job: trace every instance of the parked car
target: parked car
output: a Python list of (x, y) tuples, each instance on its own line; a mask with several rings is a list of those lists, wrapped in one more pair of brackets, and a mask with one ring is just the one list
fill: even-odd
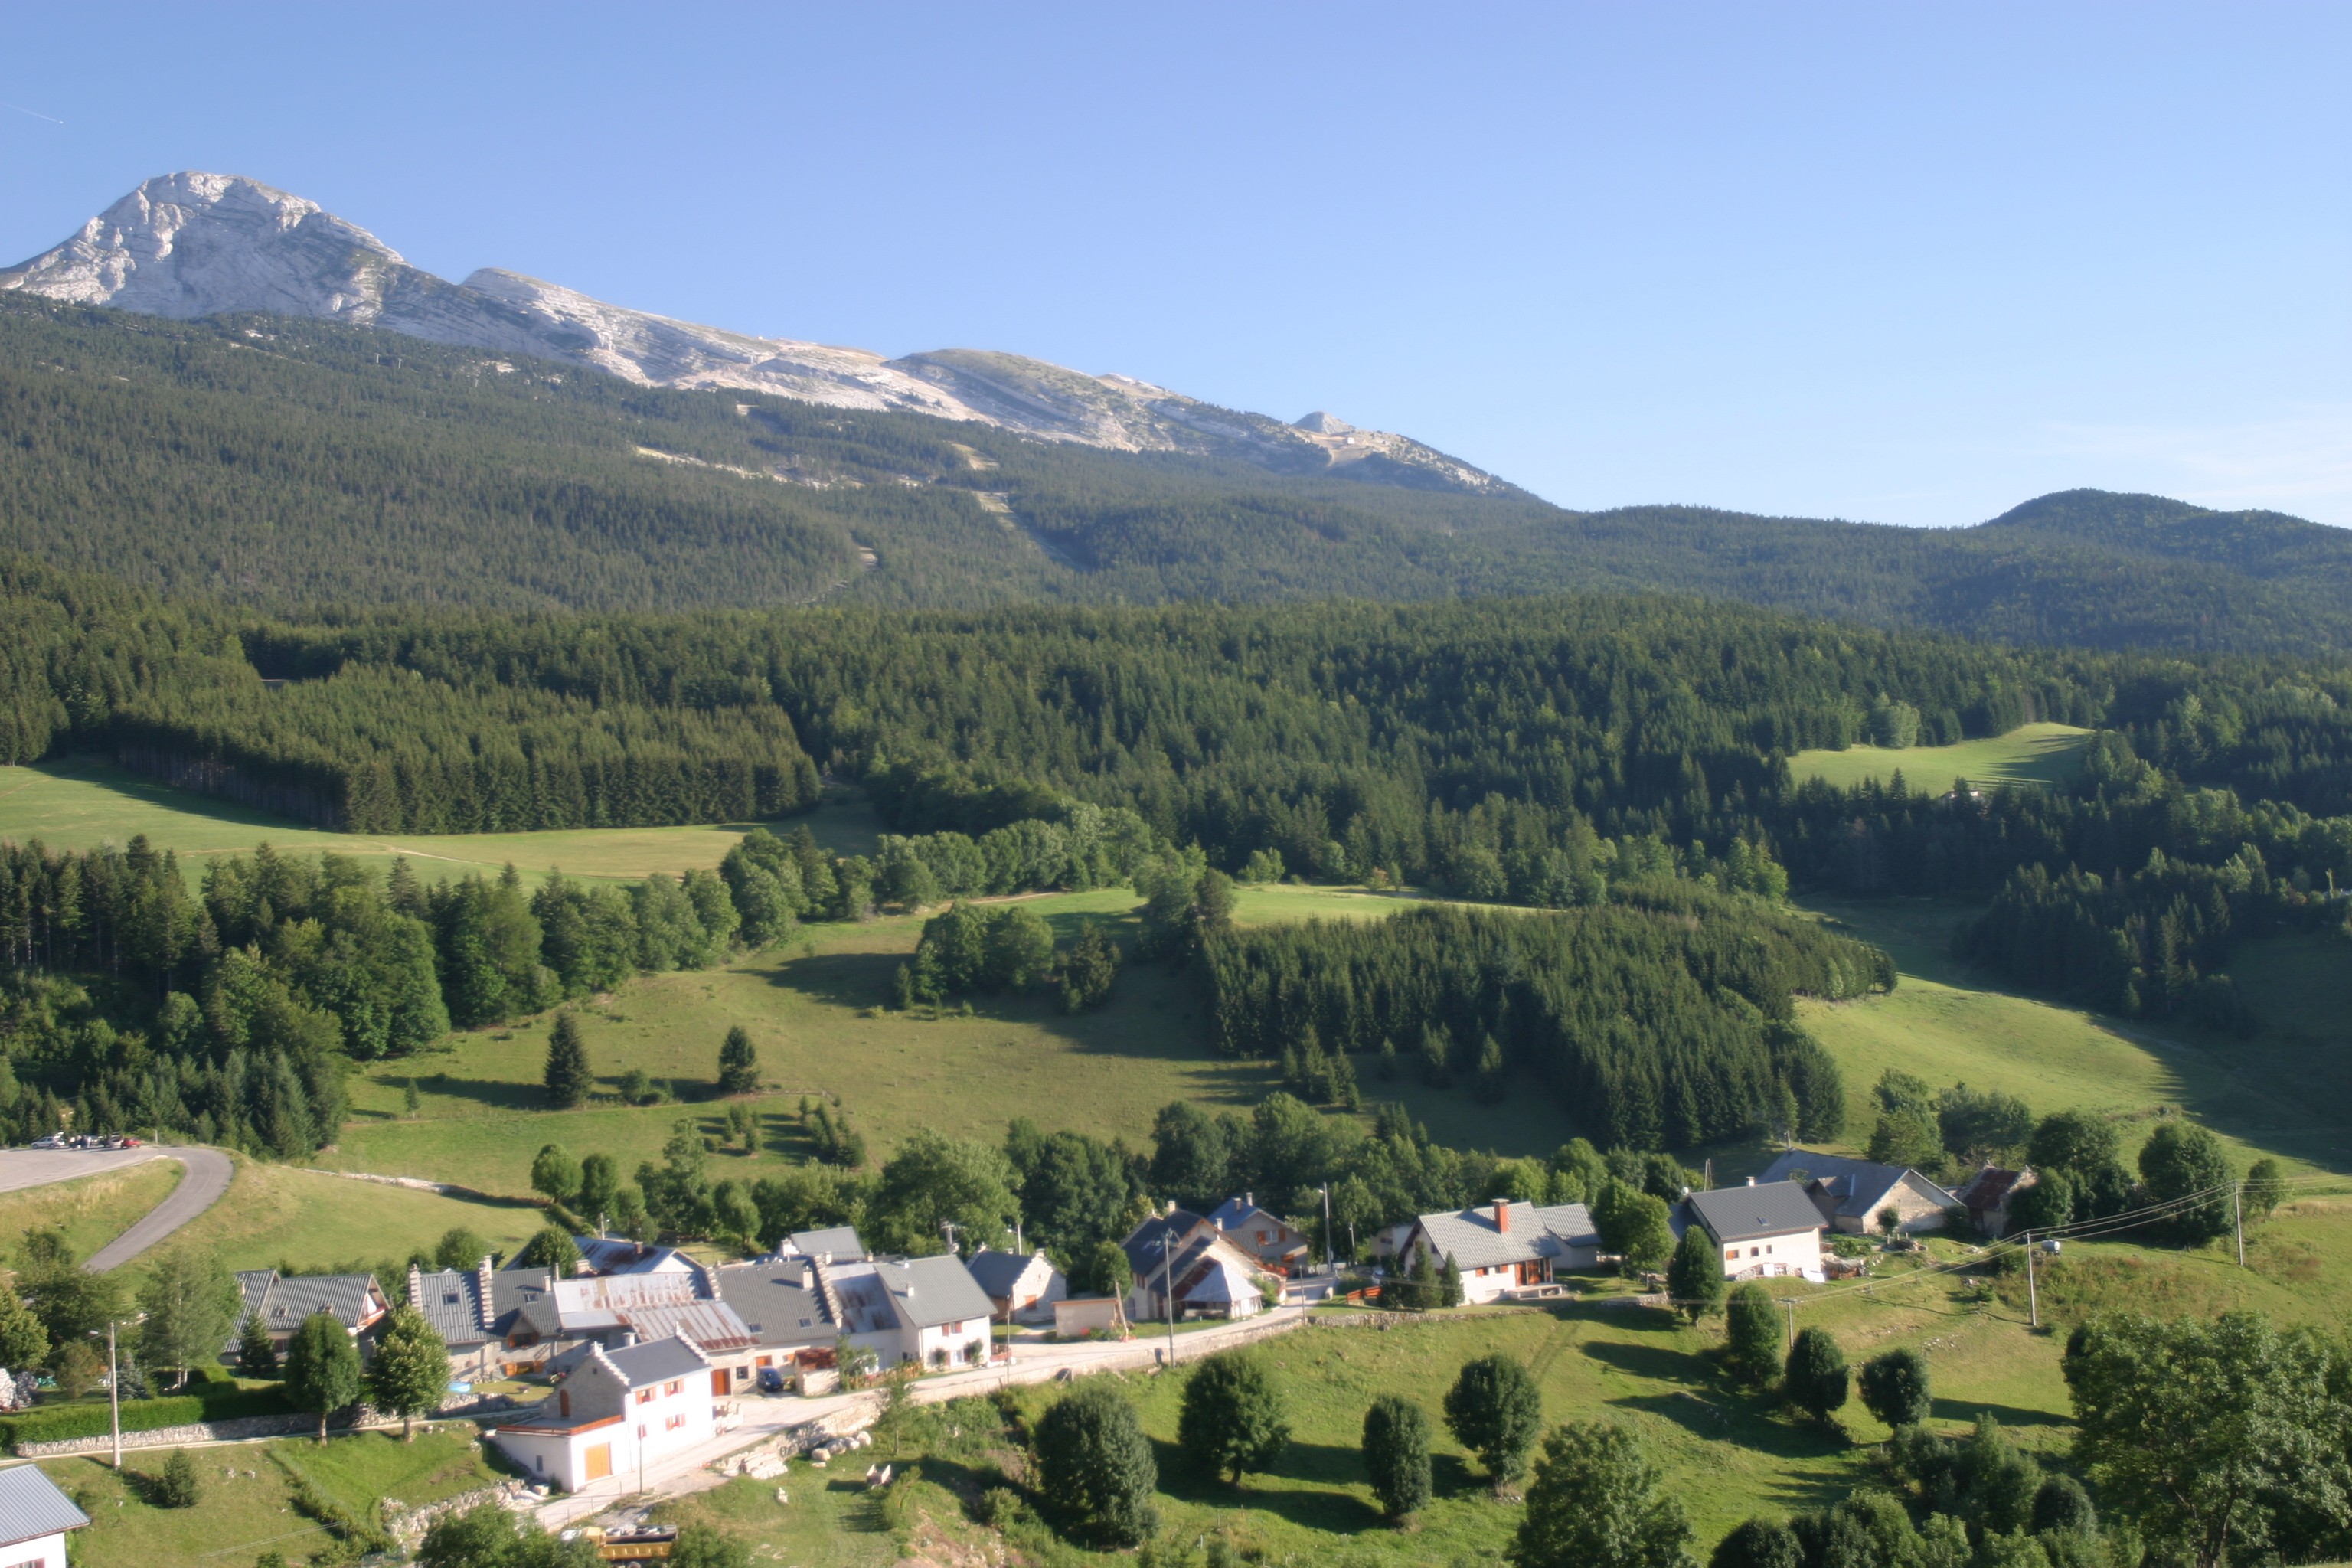
[(782, 1394), (786, 1387), (784, 1374), (781, 1368), (771, 1366), (758, 1369), (758, 1387), (762, 1394)]
[(59, 1149), (67, 1146), (67, 1142), (63, 1133), (52, 1132), (33, 1142), (29, 1147), (36, 1149)]

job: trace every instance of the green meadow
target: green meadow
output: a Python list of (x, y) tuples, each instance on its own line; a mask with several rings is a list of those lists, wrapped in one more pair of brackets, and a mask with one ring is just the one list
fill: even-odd
[(1966, 741), (1948, 746), (1892, 749), (1860, 744), (1842, 751), (1807, 750), (1790, 758), (1790, 776), (1800, 781), (1815, 776), (1839, 788), (1850, 788), (1872, 778), (1886, 784), (1898, 770), (1913, 789), (1949, 790), (1954, 779), (1965, 777), (1976, 787), (2027, 784), (2054, 785), (2074, 775), (2091, 731), (2057, 723), (2036, 722), (1992, 738)]

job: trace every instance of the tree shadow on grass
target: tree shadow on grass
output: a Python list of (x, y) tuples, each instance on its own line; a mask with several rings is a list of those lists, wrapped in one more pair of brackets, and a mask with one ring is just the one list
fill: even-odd
[(1292, 1442), (1265, 1475), (1315, 1489), (1261, 1485), (1259, 1472), (1245, 1476), (1238, 1488), (1220, 1477), (1209, 1477), (1171, 1442), (1154, 1439), (1153, 1446), (1160, 1470), (1160, 1490), (1176, 1500), (1214, 1509), (1249, 1508), (1275, 1514), (1300, 1527), (1337, 1534), (1353, 1534), (1387, 1527), (1378, 1510), (1352, 1491), (1341, 1489), (1361, 1480), (1361, 1460), (1356, 1450), (1342, 1446)]
[(770, 985), (795, 990), (818, 1002), (848, 1008), (884, 1005), (889, 999), (893, 973), (908, 956), (899, 953), (836, 952), (783, 958), (762, 971)]
[(471, 1100), (499, 1110), (548, 1110), (546, 1091), (540, 1084), (489, 1079), (463, 1078), (445, 1073), (436, 1073), (416, 1078), (419, 1091)]
[(1686, 1385), (1706, 1381), (1706, 1365), (1688, 1352), (1653, 1344), (1633, 1344), (1609, 1340), (1587, 1340), (1578, 1347), (1584, 1355), (1633, 1375), (1660, 1382)]
[(1936, 1397), (1932, 1401), (1932, 1415), (1936, 1419), (1972, 1425), (1980, 1414), (1990, 1413), (1998, 1423), (2006, 1427), (2036, 1426), (2055, 1426), (2071, 1425), (2070, 1418), (2059, 1413), (1977, 1400)]

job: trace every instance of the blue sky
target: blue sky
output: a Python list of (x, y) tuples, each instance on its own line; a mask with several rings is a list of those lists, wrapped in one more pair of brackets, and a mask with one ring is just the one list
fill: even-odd
[(2049, 489), (2090, 484), (2352, 521), (2352, 6), (1959, 6), (431, 7), (6, 6), (0, 82), (0, 262), (41, 251), (146, 176), (184, 167), (247, 174), (311, 197), (443, 275), (508, 266), (639, 308), (743, 330), (878, 348), (992, 347), (1150, 381), (1288, 418), (1316, 408), (1418, 437), (1574, 507), (1658, 500), (1922, 524), (1969, 523)]

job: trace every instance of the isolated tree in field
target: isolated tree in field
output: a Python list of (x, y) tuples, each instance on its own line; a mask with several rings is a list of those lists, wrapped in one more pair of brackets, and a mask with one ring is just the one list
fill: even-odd
[(402, 1415), (404, 1442), (413, 1441), (415, 1415), (436, 1409), (450, 1380), (447, 1350), (441, 1337), (416, 1305), (394, 1307), (379, 1331), (373, 1362), (368, 1370), (367, 1385), (371, 1400), (378, 1410)]
[(1727, 1288), (1717, 1250), (1704, 1227), (1694, 1222), (1687, 1226), (1672, 1256), (1666, 1274), (1668, 1295), (1674, 1306), (1686, 1315), (1693, 1323), (1722, 1306)]
[(1525, 1367), (1508, 1356), (1494, 1354), (1466, 1363), (1444, 1398), (1446, 1425), (1459, 1442), (1477, 1455), (1494, 1487), (1498, 1489), (1522, 1474), (1539, 1431), (1541, 1419), (1541, 1394)]
[(1377, 1398), (1367, 1411), (1362, 1430), (1362, 1453), (1373, 1491), (1388, 1521), (1401, 1522), (1427, 1504), (1433, 1494), (1430, 1421), (1420, 1405), (1400, 1395), (1389, 1394)]
[(140, 1328), (139, 1352), (147, 1366), (174, 1368), (182, 1373), (214, 1361), (236, 1321), (242, 1304), (234, 1279), (215, 1252), (184, 1246), (163, 1256), (139, 1293), (139, 1305), (147, 1320)]
[(547, 1102), (551, 1109), (562, 1110), (576, 1109), (585, 1103), (593, 1085), (583, 1038), (576, 1016), (568, 1009), (558, 1013), (550, 1033), (543, 1078)]
[(19, 1371), (42, 1365), (49, 1352), (50, 1338), (37, 1318), (19, 1300), (15, 1288), (0, 1288), (0, 1370)]
[(569, 1206), (579, 1194), (582, 1184), (582, 1168), (580, 1163), (562, 1145), (551, 1143), (542, 1147), (535, 1157), (530, 1173), (530, 1185), (553, 1204)]
[(758, 1088), (758, 1062), (756, 1049), (747, 1031), (740, 1025), (730, 1028), (719, 1051), (717, 1086), (719, 1095), (728, 1096), (750, 1093)]
[(340, 1320), (323, 1310), (304, 1320), (289, 1341), (284, 1364), (284, 1383), (288, 1399), (297, 1408), (317, 1415), (319, 1442), (322, 1447), (326, 1442), (329, 1415), (357, 1403), (363, 1394), (362, 1372), (356, 1348)]
[(1612, 1421), (1565, 1424), (1549, 1436), (1527, 1494), (1526, 1508), (1508, 1556), (1515, 1568), (1688, 1568), (1691, 1530), (1680, 1503), (1663, 1489), (1663, 1478), (1633, 1433)]
[(550, 1225), (543, 1226), (527, 1242), (516, 1259), (520, 1263), (546, 1269), (559, 1279), (572, 1277), (582, 1258), (578, 1245), (571, 1235), (560, 1226)]
[(1796, 1533), (1783, 1521), (1752, 1518), (1735, 1527), (1717, 1546), (1710, 1560), (1710, 1568), (1805, 1568), (1805, 1551)]
[(1034, 1440), (1040, 1493), (1071, 1538), (1106, 1548), (1134, 1546), (1151, 1537), (1159, 1526), (1151, 1500), (1158, 1480), (1156, 1460), (1131, 1404), (1108, 1383), (1090, 1382), (1052, 1405), (1038, 1422)]
[(2266, 1220), (2286, 1194), (2280, 1166), (2274, 1159), (2265, 1157), (2256, 1161), (2249, 1169), (2243, 1184), (2242, 1199), (2246, 1218), (2254, 1221)]
[(446, 1231), (436, 1245), (435, 1260), (440, 1268), (472, 1272), (491, 1251), (488, 1242), (468, 1227), (460, 1226)]
[(1226, 1477), (1237, 1487), (1246, 1471), (1266, 1469), (1289, 1444), (1291, 1431), (1283, 1417), (1279, 1395), (1263, 1364), (1245, 1352), (1234, 1350), (1216, 1353), (1197, 1365), (1188, 1379), (1182, 1394), (1178, 1432), (1178, 1445), (1202, 1470)]
[(237, 1361), (240, 1376), (256, 1379), (273, 1379), (280, 1373), (278, 1353), (273, 1339), (257, 1311), (247, 1316), (237, 1338)]
[(2182, 1204), (2168, 1219), (2167, 1228), (2182, 1242), (2193, 1245), (2230, 1232), (2232, 1225), (2232, 1188), (2235, 1179), (2225, 1151), (2217, 1137), (2207, 1129), (2176, 1120), (2161, 1122), (2148, 1137), (2138, 1156), (2138, 1165), (2150, 1197), (2158, 1204)]
[(1889, 1427), (1902, 1427), (1926, 1421), (1933, 1406), (1927, 1362), (1916, 1350), (1902, 1348), (1882, 1353), (1863, 1364), (1857, 1382), (1862, 1402), (1870, 1412)]
[(189, 1453), (184, 1448), (172, 1451), (152, 1483), (152, 1496), (159, 1506), (175, 1509), (194, 1507), (202, 1500), (202, 1484), (198, 1471)]
[(1850, 1376), (1844, 1355), (1832, 1336), (1824, 1329), (1810, 1326), (1799, 1331), (1790, 1349), (1784, 1376), (1784, 1389), (1790, 1400), (1819, 1422), (1829, 1423), (1833, 1414), (1848, 1401)]

